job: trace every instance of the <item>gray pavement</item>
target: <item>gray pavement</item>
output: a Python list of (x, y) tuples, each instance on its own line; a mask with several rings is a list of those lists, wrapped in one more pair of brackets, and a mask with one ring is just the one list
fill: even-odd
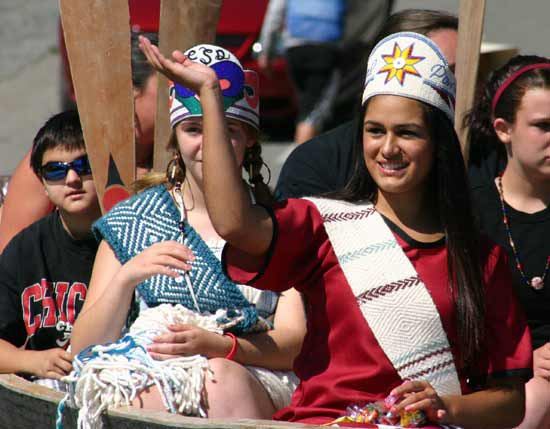
[(59, 110), (57, 89), (58, 81), (58, 56), (56, 52), (57, 40), (57, 0), (0, 0), (0, 154), (0, 174), (9, 174), (30, 147), (33, 137), (40, 126), (50, 116)]
[[(58, 86), (59, 82), (59, 64), (57, 50), (57, 0), (0, 0), (0, 174), (10, 174), (31, 144), (33, 136), (46, 119), (59, 110)], [(550, 12), (550, 0), (487, 0), (487, 10), (485, 22), (485, 40), (510, 44), (521, 47), (523, 53), (538, 53), (550, 56), (550, 27), (547, 22)], [(457, 13), (460, 0), (396, 0), (395, 10), (411, 7), (441, 9)], [(288, 142), (265, 144), (264, 151), (276, 178), (281, 164), (292, 148)]]

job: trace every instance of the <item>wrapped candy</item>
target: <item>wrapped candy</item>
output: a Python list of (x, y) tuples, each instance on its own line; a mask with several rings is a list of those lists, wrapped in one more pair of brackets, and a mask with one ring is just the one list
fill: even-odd
[(406, 428), (417, 428), (426, 425), (427, 421), (425, 413), (419, 410), (414, 411), (406, 411), (401, 414), (400, 422), (400, 426)]
[(349, 422), (362, 423), (369, 423), (374, 424), (378, 420), (380, 413), (384, 413), (384, 409), (377, 404), (373, 403), (370, 403), (362, 407), (355, 405), (346, 408), (346, 417), (350, 418)]
[(395, 426), (399, 425), (403, 428), (416, 428), (424, 426), (427, 422), (426, 414), (422, 411), (403, 411), (399, 414), (395, 414), (390, 411), (393, 406), (398, 402), (400, 398), (396, 396), (390, 395), (383, 401), (379, 401), (360, 406), (356, 404), (346, 408), (346, 414), (330, 423), (330, 425), (340, 423), (378, 424)]

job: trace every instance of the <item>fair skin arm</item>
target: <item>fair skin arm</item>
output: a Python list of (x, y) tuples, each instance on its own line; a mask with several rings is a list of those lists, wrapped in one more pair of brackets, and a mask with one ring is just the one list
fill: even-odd
[(54, 348), (42, 351), (28, 350), (18, 348), (4, 340), (0, 340), (0, 373), (22, 373), (34, 375), (43, 378), (59, 379), (64, 376), (70, 373), (72, 369), (72, 357), (70, 353), (60, 348)]
[(166, 58), (146, 38), (140, 37), (140, 47), (153, 67), (172, 80), (192, 89), (199, 95), (203, 112), (203, 166), (204, 188), (207, 208), (213, 225), (219, 235), (231, 244), (251, 255), (264, 255), (268, 250), (273, 234), (273, 223), (266, 210), (251, 203), (248, 193), (242, 185), (242, 178), (229, 137), (223, 109), (222, 97), (218, 80), (214, 70), (206, 66), (191, 61), (178, 51), (173, 52), (173, 61)]
[(452, 395), (440, 396), (427, 381), (419, 380), (415, 381), (406, 381), (400, 386), (392, 390), (389, 394), (402, 398), (391, 411), (398, 413), (403, 409), (408, 411), (423, 410), (431, 422), (456, 425), (466, 429), (472, 428), (483, 429), (489, 429), (515, 426), (521, 422), (524, 415), (525, 397), (524, 384), (519, 380), (512, 380), (506, 383), (493, 384), (486, 390), (464, 395)]
[(155, 274), (164, 274), (175, 278), (180, 275), (174, 268), (186, 271), (190, 269), (188, 261), (192, 261), (194, 257), (188, 247), (173, 241), (169, 241), (157, 243), (146, 249), (121, 266), (113, 251), (106, 242), (102, 240), (97, 253), (85, 303), (74, 325), (71, 341), (72, 350), (77, 353), (91, 344), (98, 344), (117, 340), (124, 326), (130, 306), (136, 285)]
[[(274, 329), (266, 332), (250, 334), (238, 338), (237, 352), (234, 360), (245, 365), (252, 365), (274, 369), (285, 370), (291, 369), (295, 358), (299, 352), (306, 329), (306, 322), (301, 297), (296, 290), (292, 289), (281, 294), (275, 314)], [(187, 325), (175, 325), (169, 328), (171, 332), (159, 336), (148, 349), (154, 358), (163, 360), (175, 357), (201, 354), (209, 358), (224, 357), (228, 354), (232, 346), (232, 338)]]
[(533, 364), (534, 376), (544, 378), (545, 380), (550, 381), (550, 343), (547, 343), (542, 346), (536, 349), (533, 354)]

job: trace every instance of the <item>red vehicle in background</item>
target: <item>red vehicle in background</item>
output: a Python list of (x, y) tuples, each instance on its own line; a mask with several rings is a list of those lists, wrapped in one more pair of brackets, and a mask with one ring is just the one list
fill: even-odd
[[(287, 73), (286, 60), (282, 57), (276, 57), (273, 62), (272, 73), (268, 76), (260, 71), (253, 53), (253, 47), (258, 39), (269, 0), (223, 0), (215, 43), (222, 46), (231, 51), (237, 56), (245, 68), (257, 71), (260, 76), (260, 89), (262, 124), (268, 128), (285, 123), (292, 127), (296, 110), (295, 97), (292, 85)], [(160, 0), (129, 0), (130, 18), (131, 26), (133, 31), (158, 32), (160, 12)], [(61, 99), (64, 108), (73, 105), (75, 98), (61, 26), (59, 35), (62, 66)]]

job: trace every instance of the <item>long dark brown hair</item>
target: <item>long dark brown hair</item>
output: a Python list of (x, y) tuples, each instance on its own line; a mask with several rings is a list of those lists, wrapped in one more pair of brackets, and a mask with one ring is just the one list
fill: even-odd
[[(433, 197), (433, 207), (436, 211), (445, 235), (448, 255), (447, 262), (449, 277), (449, 289), (455, 303), (458, 338), (462, 362), (466, 366), (471, 365), (482, 351), (485, 337), (485, 312), (484, 287), (479, 249), (479, 233), (476, 227), (469, 190), (466, 171), (458, 139), (451, 122), (442, 111), (419, 101), (424, 111), (424, 122), (427, 126), (429, 135), (435, 146), (434, 161), (429, 179)], [(326, 195), (331, 198), (354, 202), (365, 200), (376, 201), (378, 187), (367, 169), (363, 154), (363, 123), (369, 102), (361, 108), (356, 118), (356, 132), (354, 148), (354, 172), (347, 186), (342, 190)]]
[(527, 71), (510, 84), (502, 94), (493, 113), (491, 107), (494, 96), (506, 79), (521, 68), (532, 64), (545, 63), (550, 63), (550, 59), (546, 57), (517, 55), (508, 61), (505, 65), (491, 73), (484, 86), (472, 109), (465, 117), (463, 126), (469, 128), (468, 138), (471, 150), (470, 157), (470, 164), (480, 165), (490, 152), (496, 151), (500, 160), (505, 160), (507, 156), (504, 145), (499, 140), (493, 127), (494, 118), (502, 118), (511, 123), (515, 122), (516, 114), (521, 104), (522, 99), (527, 90), (537, 88), (550, 89), (550, 69), (535, 69)]

